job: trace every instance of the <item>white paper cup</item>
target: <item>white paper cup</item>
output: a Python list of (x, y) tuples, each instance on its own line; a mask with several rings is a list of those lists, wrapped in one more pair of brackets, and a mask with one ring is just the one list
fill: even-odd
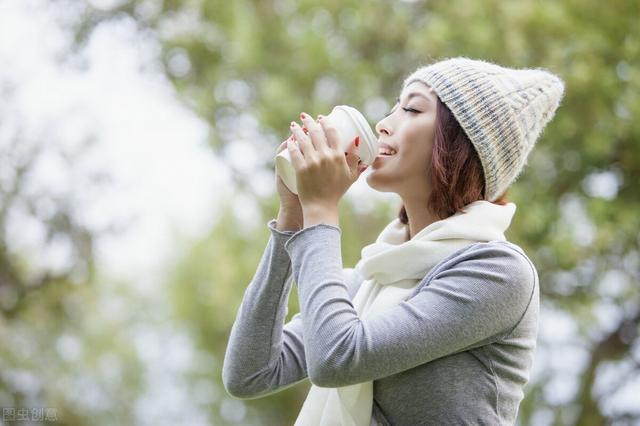
[[(343, 151), (346, 152), (350, 144), (352, 143), (356, 136), (360, 136), (358, 149), (361, 161), (370, 165), (375, 159), (378, 154), (379, 146), (378, 141), (373, 131), (364, 116), (355, 108), (345, 105), (339, 105), (334, 107), (331, 113), (325, 117), (326, 122), (335, 126), (339, 133)], [(295, 170), (291, 162), (288, 148), (286, 148), (275, 156), (275, 162), (276, 173), (280, 176), (289, 190), (298, 195), (296, 180)]]

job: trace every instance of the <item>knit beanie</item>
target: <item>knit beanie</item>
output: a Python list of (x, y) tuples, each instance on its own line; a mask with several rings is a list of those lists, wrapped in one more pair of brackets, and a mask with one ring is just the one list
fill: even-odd
[(494, 201), (517, 179), (527, 162), (527, 158), (542, 130), (554, 115), (564, 93), (564, 83), (559, 77), (543, 69), (514, 69), (504, 67), (485, 61), (460, 57), (443, 60), (427, 66), (420, 67), (405, 79), (403, 88), (417, 80), (425, 83), (433, 89), (440, 99), (452, 112), (474, 146), (482, 164), (485, 178), (485, 200)]

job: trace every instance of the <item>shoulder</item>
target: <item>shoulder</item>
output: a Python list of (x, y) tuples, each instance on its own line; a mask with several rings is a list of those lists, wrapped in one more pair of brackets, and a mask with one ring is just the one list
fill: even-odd
[(495, 292), (505, 299), (527, 303), (532, 295), (538, 282), (538, 277), (536, 269), (533, 263), (521, 247), (511, 242), (495, 240), (496, 241), (473, 243), (468, 245), (446, 257), (427, 274), (424, 285), (432, 285), (436, 282), (449, 281), (456, 281), (462, 286), (480, 288), (490, 293)]
[(476, 247), (470, 248), (479, 256), (495, 256), (499, 264), (506, 269), (510, 270), (515, 277), (528, 282), (533, 286), (538, 278), (536, 267), (532, 261), (521, 247), (514, 243), (507, 241), (501, 241), (500, 240), (483, 243), (478, 243)]
[(494, 241), (473, 243), (451, 254), (442, 260), (432, 271), (454, 268), (459, 265), (470, 266), (499, 270), (508, 270), (513, 275), (520, 278), (533, 278), (537, 277), (537, 272), (534, 264), (521, 247), (511, 242), (507, 241), (496, 240)]

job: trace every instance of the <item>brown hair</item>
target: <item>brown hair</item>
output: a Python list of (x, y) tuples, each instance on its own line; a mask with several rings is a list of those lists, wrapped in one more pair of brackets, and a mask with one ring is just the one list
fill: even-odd
[[(436, 126), (432, 152), (430, 177), (432, 190), (428, 200), (428, 206), (440, 219), (444, 219), (458, 212), (466, 205), (475, 201), (484, 199), (485, 189), (485, 184), (483, 168), (475, 148), (448, 107), (438, 98), (436, 114)], [(408, 224), (408, 217), (403, 203), (397, 216), (403, 224)], [(508, 202), (505, 191), (497, 200), (493, 201), (494, 204), (504, 205)]]

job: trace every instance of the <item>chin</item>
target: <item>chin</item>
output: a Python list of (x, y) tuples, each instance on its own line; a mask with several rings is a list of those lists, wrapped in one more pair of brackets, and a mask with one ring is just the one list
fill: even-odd
[(378, 182), (375, 181), (377, 180), (373, 176), (376, 172), (372, 170), (366, 177), (366, 182), (369, 187), (379, 192), (395, 192), (393, 189), (386, 187)]

